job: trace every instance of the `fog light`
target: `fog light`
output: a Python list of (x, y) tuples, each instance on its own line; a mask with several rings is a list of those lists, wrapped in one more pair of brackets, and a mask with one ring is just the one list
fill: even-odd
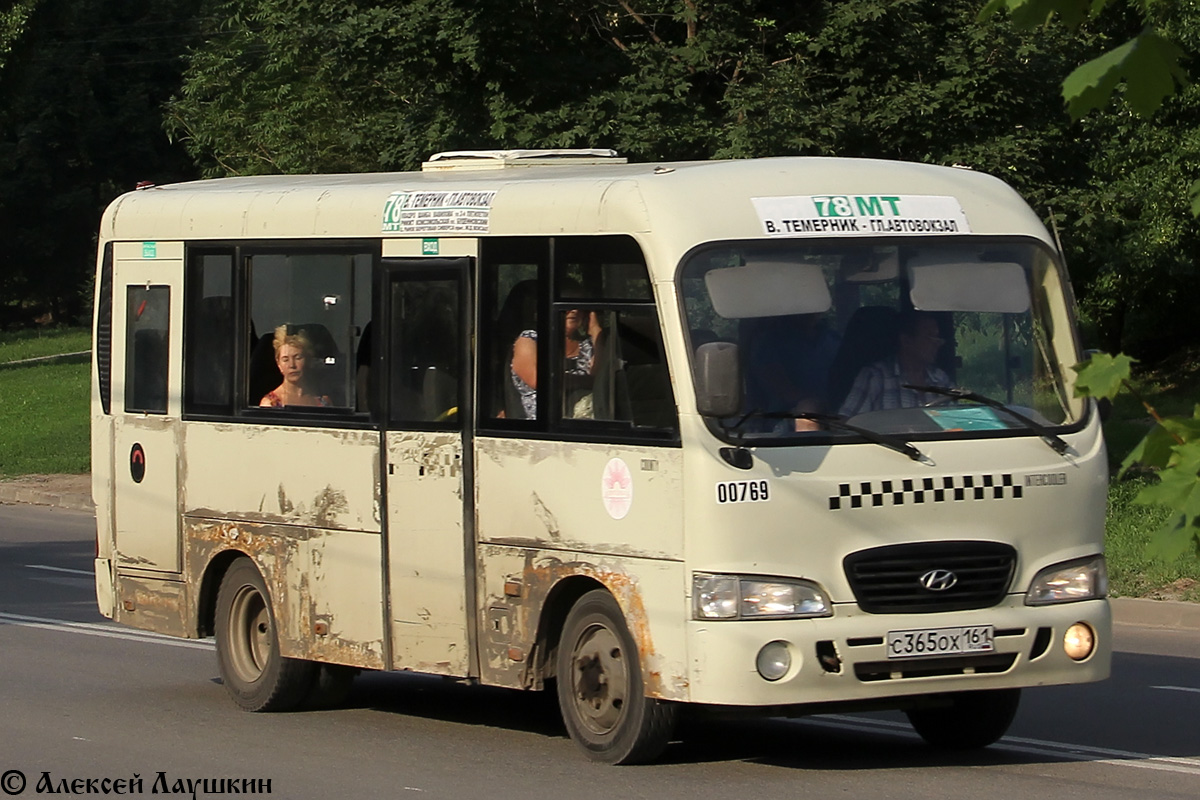
[(1090, 626), (1082, 622), (1077, 622), (1069, 627), (1064, 636), (1063, 645), (1065, 653), (1072, 659), (1076, 661), (1083, 661), (1091, 655), (1095, 647), (1095, 633)]
[(769, 681), (777, 681), (786, 675), (792, 664), (790, 650), (786, 642), (774, 641), (763, 646), (757, 655), (756, 664), (757, 670), (762, 677)]

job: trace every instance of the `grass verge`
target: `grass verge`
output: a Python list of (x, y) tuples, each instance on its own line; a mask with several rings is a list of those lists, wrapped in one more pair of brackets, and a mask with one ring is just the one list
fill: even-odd
[(89, 410), (90, 364), (56, 362), (22, 366), (2, 366), (13, 361), (90, 349), (90, 333), (83, 329), (62, 329), (50, 331), (26, 331), (0, 334), (0, 475), (84, 473), (90, 468)]
[(13, 361), (46, 356), (87, 351), (91, 350), (91, 335), (89, 329), (77, 328), (61, 328), (42, 330), (28, 330), (13, 332), (0, 332), (0, 365)]
[(1105, 545), (1112, 596), (1137, 597), (1200, 602), (1200, 559), (1193, 553), (1188, 553), (1172, 562), (1149, 558), (1145, 553), (1152, 533), (1168, 520), (1169, 510), (1161, 506), (1148, 506), (1135, 503), (1133, 498), (1149, 479), (1140, 478), (1132, 480), (1111, 482), (1109, 490), (1109, 502)]

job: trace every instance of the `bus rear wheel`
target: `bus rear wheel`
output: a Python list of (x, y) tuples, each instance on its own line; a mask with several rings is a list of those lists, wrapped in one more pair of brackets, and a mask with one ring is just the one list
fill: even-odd
[(1015, 716), (1020, 701), (1020, 689), (1005, 689), (956, 693), (949, 696), (949, 705), (911, 709), (906, 712), (913, 729), (928, 743), (939, 748), (953, 750), (967, 750), (987, 747), (1001, 738), (1007, 731)]
[(225, 688), (240, 707), (248, 711), (284, 711), (296, 708), (308, 695), (314, 684), (317, 666), (312, 662), (281, 657), (275, 618), (268, 589), (255, 564), (248, 558), (238, 558), (224, 575), (218, 593), (214, 626), (220, 672)]
[(615, 599), (605, 590), (594, 590), (581, 597), (568, 614), (557, 654), (557, 688), (560, 710), (569, 735), (588, 757), (595, 761), (611, 764), (645, 763), (659, 756), (671, 739), (677, 710), (673, 704), (645, 696), (637, 648)]

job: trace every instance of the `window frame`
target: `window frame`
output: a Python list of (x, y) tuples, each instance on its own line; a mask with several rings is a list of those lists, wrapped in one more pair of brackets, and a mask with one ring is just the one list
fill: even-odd
[[(124, 284), (125, 296), (123, 304), (125, 308), (124, 359), (122, 382), (122, 410), (124, 414), (138, 414), (165, 416), (170, 412), (170, 339), (172, 288), (170, 284), (148, 283), (144, 285)], [(132, 401), (144, 391), (138, 368), (139, 363), (137, 337), (134, 325), (135, 304), (132, 300), (135, 292), (153, 293), (153, 297), (162, 299), (165, 304), (161, 340), (161, 354), (154, 373), (153, 389), (161, 389), (161, 405), (134, 405)]]
[[(287, 239), (283, 240), (205, 240), (185, 243), (183, 298), (183, 407), (181, 417), (185, 420), (361, 429), (379, 429), (381, 421), (373, 413), (349, 407), (319, 408), (266, 408), (250, 402), (248, 395), (250, 354), (254, 343), (250, 342), (251, 320), (251, 265), (254, 257), (265, 255), (295, 256), (323, 254), (366, 257), (371, 260), (367, 280), (357, 281), (351, 272), (351, 312), (364, 307), (374, 313), (374, 276), (379, 268), (382, 243), (380, 239)], [(199, 258), (212, 255), (228, 255), (232, 257), (231, 301), (234, 336), (232, 360), (233, 385), (231, 405), (199, 407), (192, 399), (193, 362), (195, 343), (193, 324), (197, 324), (200, 279)], [(353, 352), (345, 356), (352, 361)]]
[[(496, 269), (503, 264), (488, 251), (518, 239), (522, 244), (541, 244), (545, 246), (546, 260), (538, 264), (538, 281), (536, 325), (539, 331), (537, 351), (538, 364), (537, 419), (517, 420), (490, 416), (485, 403), (478, 404), (475, 423), (482, 436), (507, 436), (544, 440), (675, 446), (680, 445), (680, 430), (675, 390), (672, 383), (670, 401), (673, 423), (670, 427), (635, 427), (632, 421), (573, 419), (564, 417), (561, 404), (564, 381), (564, 371), (551, 367), (565, 362), (564, 315), (566, 311), (581, 307), (601, 312), (649, 311), (656, 323), (658, 358), (669, 376), (662, 325), (662, 316), (642, 248), (634, 237), (623, 234), (598, 234), (536, 237), (497, 237), (480, 240), (480, 256), (477, 264), (481, 301), (478, 305), (477, 331), (488, 331), (487, 345), (477, 348), (476, 358), (481, 392), (495, 391), (494, 379), (508, 380), (507, 372), (501, 365), (499, 377), (487, 361), (493, 354), (491, 309), (496, 307), (499, 278)], [(559, 273), (562, 266), (558, 244), (568, 239), (572, 245), (592, 239), (597, 249), (610, 241), (617, 247), (627, 247), (639, 254), (649, 296), (645, 299), (588, 294), (585, 286), (578, 296), (567, 297), (567, 282)]]

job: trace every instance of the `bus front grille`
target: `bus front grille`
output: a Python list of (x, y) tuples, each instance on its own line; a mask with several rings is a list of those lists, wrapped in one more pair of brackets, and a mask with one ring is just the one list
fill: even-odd
[(1006, 544), (994, 542), (952, 541), (892, 545), (855, 552), (844, 559), (844, 569), (859, 606), (868, 613), (930, 613), (985, 608), (996, 605), (1005, 597), (1012, 579), (1016, 558), (1016, 549)]

